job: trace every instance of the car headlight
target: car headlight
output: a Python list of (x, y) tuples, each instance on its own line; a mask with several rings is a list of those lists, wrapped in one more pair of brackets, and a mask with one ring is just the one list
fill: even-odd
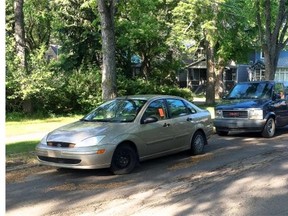
[(251, 110), (249, 110), (249, 118), (252, 119), (263, 119), (263, 110), (253, 109)]
[(98, 145), (105, 136), (104, 135), (102, 136), (97, 136), (88, 138), (83, 140), (79, 143), (76, 144), (77, 147), (85, 147)]
[(41, 140), (39, 144), (43, 145), (47, 145), (47, 138), (48, 134), (44, 136)]
[(215, 118), (223, 118), (222, 110), (215, 110)]

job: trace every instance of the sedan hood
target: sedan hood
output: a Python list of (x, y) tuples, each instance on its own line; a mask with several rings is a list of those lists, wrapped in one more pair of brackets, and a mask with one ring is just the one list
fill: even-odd
[[(127, 129), (127, 123), (118, 123), (96, 122), (92, 122), (78, 121), (61, 127), (51, 132), (47, 135), (47, 141), (67, 142), (72, 143), (78, 143), (90, 137), (101, 136), (102, 136), (109, 133), (110, 138), (112, 136), (110, 135), (116, 136), (121, 132), (125, 131), (125, 126)], [(119, 124), (121, 124), (121, 127), (119, 127)], [(121, 130), (118, 129), (121, 128)]]
[(272, 100), (262, 99), (247, 99), (243, 100), (231, 99), (225, 99), (227, 100), (223, 100), (222, 103), (217, 105), (216, 108), (217, 110), (221, 110), (225, 109), (226, 110), (230, 109), (231, 110), (236, 109), (240, 109), (257, 108), (261, 108), (266, 104), (270, 102)]

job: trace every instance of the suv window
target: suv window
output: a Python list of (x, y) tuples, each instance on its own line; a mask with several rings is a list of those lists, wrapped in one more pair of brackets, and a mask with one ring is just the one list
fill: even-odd
[(284, 85), (281, 83), (276, 83), (275, 86), (275, 93), (279, 95), (280, 99), (285, 99), (285, 92)]
[(229, 99), (245, 99), (260, 98), (262, 99), (267, 98), (271, 98), (273, 86), (269, 83), (238, 83), (232, 90), (227, 97)]

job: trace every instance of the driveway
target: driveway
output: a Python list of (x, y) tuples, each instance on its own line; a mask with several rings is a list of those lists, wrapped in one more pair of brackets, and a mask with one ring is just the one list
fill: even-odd
[(39, 216), (50, 215), (59, 216), (66, 215), (75, 216), (106, 215), (133, 216), (160, 215), (206, 215), (288, 215), (288, 127), (279, 130), (274, 138), (266, 139), (254, 133), (244, 134), (233, 134), (226, 137), (213, 136), (205, 150), (205, 154), (191, 157), (186, 152), (141, 163), (132, 174), (119, 176), (112, 175), (108, 170), (73, 170), (57, 169), (38, 165), (24, 169), (11, 171), (6, 173), (6, 216), (22, 215)]

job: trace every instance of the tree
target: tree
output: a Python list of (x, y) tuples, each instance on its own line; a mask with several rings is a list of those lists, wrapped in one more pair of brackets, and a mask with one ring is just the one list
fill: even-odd
[(174, 19), (173, 34), (177, 41), (181, 52), (190, 54), (191, 58), (195, 54), (201, 45), (204, 49), (206, 54), (207, 68), (206, 101), (207, 104), (213, 104), (215, 101), (215, 96), (219, 95), (223, 71), (226, 65), (232, 60), (241, 60), (246, 59), (251, 49), (252, 38), (254, 31), (250, 32), (249, 23), (245, 17), (243, 1), (228, 0), (216, 1), (218, 2), (207, 0), (203, 1), (199, 0), (190, 0), (188, 1), (180, 1), (178, 5), (173, 11)]
[(173, 1), (169, 0), (165, 1), (157, 0), (131, 0), (127, 1), (120, 1), (118, 7), (116, 27), (117, 45), (122, 51), (122, 56), (131, 62), (131, 55), (137, 55), (141, 60), (141, 75), (147, 81), (154, 79), (157, 79), (157, 76), (161, 76), (160, 81), (164, 81), (163, 77), (169, 77), (169, 76), (174, 68), (175, 60), (171, 44), (169, 44), (168, 40), (171, 30), (171, 22), (172, 18), (171, 13), (172, 9), (176, 6), (178, 1)]
[(26, 43), (25, 36), (24, 21), (24, 17), (23, 8), (24, 0), (15, 0), (14, 2), (14, 6), (15, 24), (14, 31), (15, 31), (16, 51), (17, 55), (20, 60), (20, 67), (24, 70), (25, 70), (27, 65), (26, 54)]
[(202, 43), (205, 47), (207, 66), (207, 72), (206, 95), (206, 103), (211, 104), (215, 103), (215, 82), (216, 64), (215, 59), (217, 39), (216, 18), (218, 11), (218, 4), (212, 1), (204, 0), (206, 1), (196, 0), (189, 0), (187, 1), (180, 1), (178, 5), (174, 11), (174, 20), (175, 24), (174, 28), (174, 32), (181, 41), (179, 42), (189, 41), (193, 44), (195, 44), (192, 51), (196, 52), (199, 47), (198, 46)]
[(288, 25), (288, 4), (287, 0), (255, 0), (255, 11), (256, 21), (259, 31), (259, 36), (261, 44), (262, 49), (264, 53), (265, 59), (265, 80), (274, 80), (279, 56), (281, 50), (287, 45), (288, 41), (287, 31)]
[(51, 27), (52, 27), (51, 40), (53, 43), (61, 46), (59, 62), (58, 61), (59, 67), (63, 69), (69, 73), (75, 69), (83, 68), (86, 65), (92, 65), (100, 67), (102, 61), (101, 56), (101, 33), (99, 30), (99, 23), (100, 23), (98, 10), (96, 1), (78, 0), (77, 1), (71, 0), (64, 1), (58, 0), (51, 2), (51, 8), (53, 16)]
[(29, 52), (31, 53), (39, 49), (40, 49), (40, 47), (44, 45), (44, 46), (48, 47), (50, 40), (51, 30), (52, 14), (50, 6), (50, 1), (48, 0), (26, 0), (24, 5), (25, 23), (26, 45)]
[(107, 100), (116, 97), (116, 72), (115, 49), (115, 37), (114, 20), (115, 8), (116, 0), (98, 0), (98, 9), (100, 16), (101, 24), (102, 46), (103, 63), (102, 68), (102, 99)]

